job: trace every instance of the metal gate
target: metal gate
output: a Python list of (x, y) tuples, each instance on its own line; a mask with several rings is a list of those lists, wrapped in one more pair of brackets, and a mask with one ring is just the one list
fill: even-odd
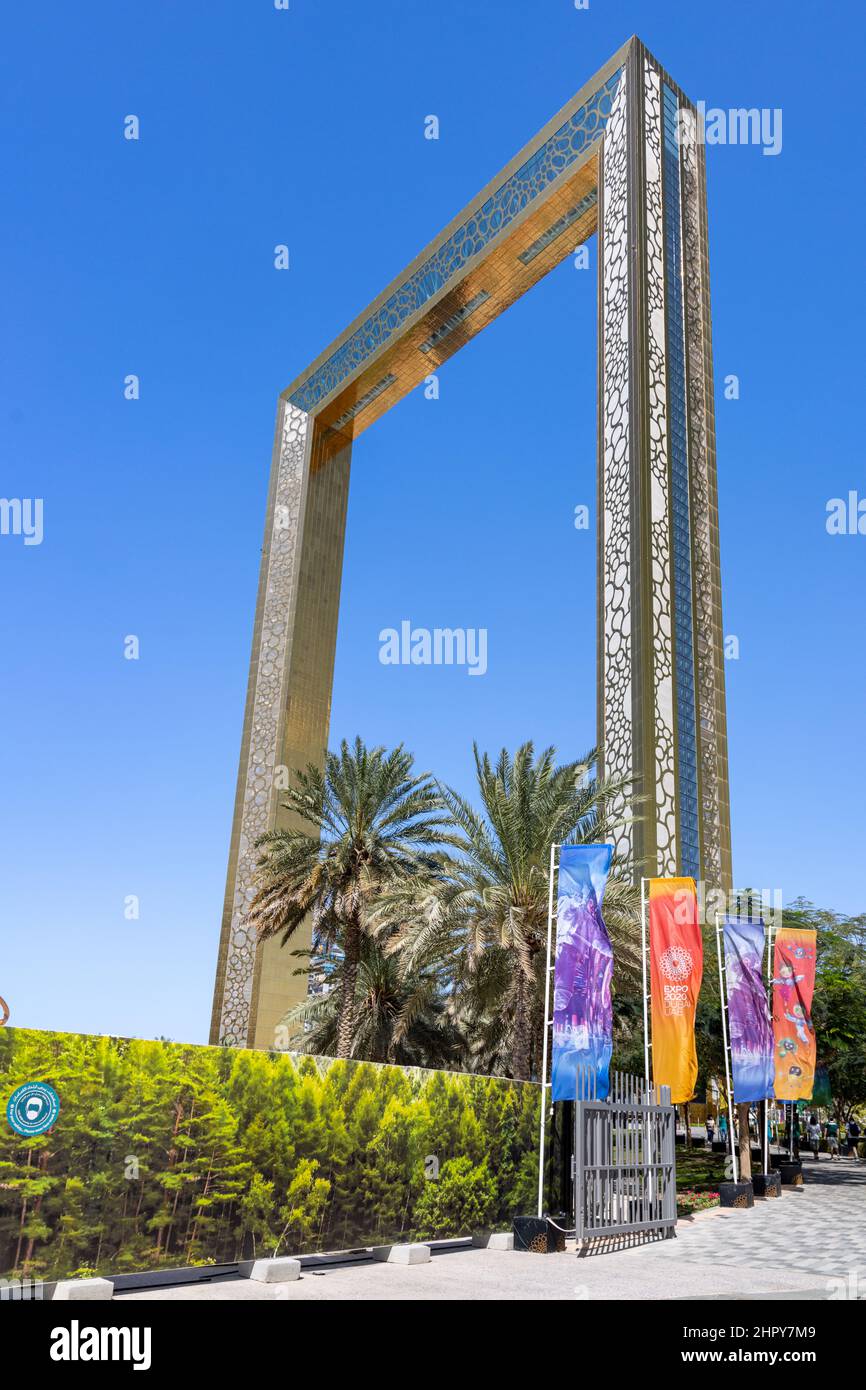
[(594, 1238), (656, 1230), (672, 1234), (676, 1224), (675, 1117), (668, 1086), (659, 1088), (658, 1097), (642, 1078), (612, 1072), (608, 1099), (596, 1100), (596, 1073), (581, 1067), (578, 1072), (575, 1112), (575, 1219), (577, 1244)]

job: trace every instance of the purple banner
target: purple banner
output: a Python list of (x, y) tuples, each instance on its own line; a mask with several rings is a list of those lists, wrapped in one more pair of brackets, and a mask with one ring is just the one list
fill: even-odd
[(579, 1064), (595, 1072), (598, 1099), (606, 1098), (609, 1087), (609, 1066), (612, 1050), (612, 1005), (610, 988), (614, 956), (600, 910), (613, 852), (610, 845), (562, 846), (559, 857), (552, 1055), (552, 1100), (557, 1101), (575, 1099), (577, 1070)]
[(735, 1102), (759, 1101), (774, 1096), (774, 1068), (773, 1031), (762, 967), (764, 947), (764, 923), (726, 919), (723, 927), (725, 952), (729, 1029)]

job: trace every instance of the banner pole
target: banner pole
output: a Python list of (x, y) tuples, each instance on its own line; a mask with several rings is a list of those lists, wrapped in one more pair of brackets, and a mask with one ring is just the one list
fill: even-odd
[(537, 1215), (540, 1219), (543, 1214), (544, 1159), (547, 1101), (546, 1097), (549, 1043), (548, 1039), (549, 1023), (551, 956), (552, 946), (552, 930), (554, 911), (554, 877), (556, 844), (552, 844), (550, 853), (548, 915), (545, 981), (542, 1078), (541, 1091), (541, 1110)]
[[(766, 971), (768, 1007), (771, 1030), (773, 1017), (772, 1008), (772, 952), (773, 930), (772, 919), (767, 923), (767, 954)], [(769, 1108), (769, 1096), (764, 1100), (764, 1141), (763, 1145), (764, 1157), (764, 1172), (766, 1176), (770, 1171)], [(775, 1065), (775, 1044), (773, 1048), (774, 1063)]]
[(642, 876), (641, 881), (641, 924), (642, 958), (643, 1004), (645, 1079), (648, 1092), (650, 1087), (650, 1052), (648, 1006), (647, 955), (646, 891), (645, 885), (649, 881)]
[(794, 1163), (794, 1129), (793, 1102), (790, 1102), (788, 1131), (789, 1162)]
[(728, 1048), (727, 1008), (725, 984), (726, 968), (723, 975), (722, 957), (723, 951), (719, 926), (719, 914), (715, 913), (716, 937), (721, 1003), (721, 1009), (728, 1109), (728, 1125), (730, 1137), (733, 1181), (738, 1182), (738, 1173), (734, 1127), (734, 1119)]

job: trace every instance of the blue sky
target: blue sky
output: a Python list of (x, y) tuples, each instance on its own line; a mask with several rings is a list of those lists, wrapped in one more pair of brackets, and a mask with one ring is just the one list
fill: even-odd
[[(277, 395), (634, 31), (694, 98), (711, 106), (783, 108), (783, 150), (775, 159), (750, 146), (709, 148), (709, 191), (725, 630), (739, 638), (740, 659), (727, 663), (735, 879), (849, 911), (862, 911), (866, 536), (827, 536), (826, 501), (866, 487), (862, 448), (863, 194), (856, 134), (861, 124), (863, 22), (860, 7), (603, 3), (576, 12), (570, 0), (296, 0), (282, 13), (268, 0), (69, 5), (52, 0), (7, 14), (2, 57), (3, 165), (0, 495), (44, 498), (44, 543), (0, 536), (3, 782), (0, 834), (0, 990), (17, 1025), (206, 1040)], [(595, 503), (595, 240), (589, 273), (565, 263), (442, 369), (439, 401), (413, 393), (355, 446), (331, 736), (408, 743), (422, 766), (469, 791), (472, 738), (493, 750), (531, 737), (571, 758), (593, 744), (595, 720), (595, 533), (574, 530), (574, 506)], [(489, 671), (482, 680), (457, 669), (381, 666), (377, 633), (407, 618), (422, 626), (487, 627)], [(740, 377), (740, 400), (726, 402), (719, 386), (730, 372)], [(291, 271), (273, 270), (275, 244), (290, 245)], [(140, 375), (141, 399), (124, 400), (126, 374)], [(128, 113), (141, 118), (140, 141), (122, 138)], [(125, 635), (140, 637), (140, 660), (123, 660)], [(440, 117), (440, 140), (423, 139), (425, 115)], [(124, 898), (139, 896), (141, 919), (125, 921)]]

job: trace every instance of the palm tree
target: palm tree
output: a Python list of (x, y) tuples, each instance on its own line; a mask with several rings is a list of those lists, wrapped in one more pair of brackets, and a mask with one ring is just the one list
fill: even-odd
[(372, 906), (380, 894), (404, 884), (424, 882), (440, 869), (450, 824), (439, 790), (428, 774), (413, 775), (413, 758), (401, 745), (389, 753), (382, 747), (370, 749), (357, 737), (353, 747), (343, 740), (339, 753), (327, 753), (323, 770), (311, 765), (295, 774), (295, 785), (286, 792), (283, 807), (292, 814), (297, 828), (274, 829), (257, 842), (262, 851), (259, 866), (260, 887), (251, 905), (250, 919), (262, 940), (281, 934), (284, 946), (308, 915), (312, 918), (314, 938), (321, 949), (342, 953), (336, 1033), (336, 1056), (347, 1059), (352, 1051), (357, 1003), (357, 981), (364, 937), (369, 931)]
[[(404, 971), (397, 956), (384, 950), (384, 943), (366, 934), (362, 939), (355, 989), (355, 1008), (351, 1058), (407, 1066), (454, 1068), (462, 1064), (465, 1043), (447, 1009), (450, 980), (446, 963), (432, 964), (415, 971)], [(343, 957), (300, 951), (295, 955), (308, 958), (309, 964), (298, 971), (319, 982), (319, 989), (284, 1017), (290, 1048), (316, 1055), (335, 1055), (342, 989)]]
[[(456, 987), (452, 1010), (462, 1033), (470, 1040), (470, 1065), (525, 1080), (538, 1074), (543, 1025), (543, 989), (551, 844), (592, 844), (610, 839), (625, 817), (623, 806), (627, 783), (593, 776), (596, 753), (557, 768), (554, 748), (545, 749), (536, 759), (532, 743), (525, 743), (512, 757), (503, 748), (495, 765), (474, 746), (481, 811), (451, 789), (441, 788), (443, 800), (460, 832), (457, 842), (459, 856), (447, 881), (438, 881), (419, 910), (408, 912), (396, 943), (409, 970), (438, 957), (455, 961)], [(604, 913), (621, 974), (635, 984), (640, 972), (639, 893), (628, 878), (620, 875), (615, 860), (604, 898)]]

